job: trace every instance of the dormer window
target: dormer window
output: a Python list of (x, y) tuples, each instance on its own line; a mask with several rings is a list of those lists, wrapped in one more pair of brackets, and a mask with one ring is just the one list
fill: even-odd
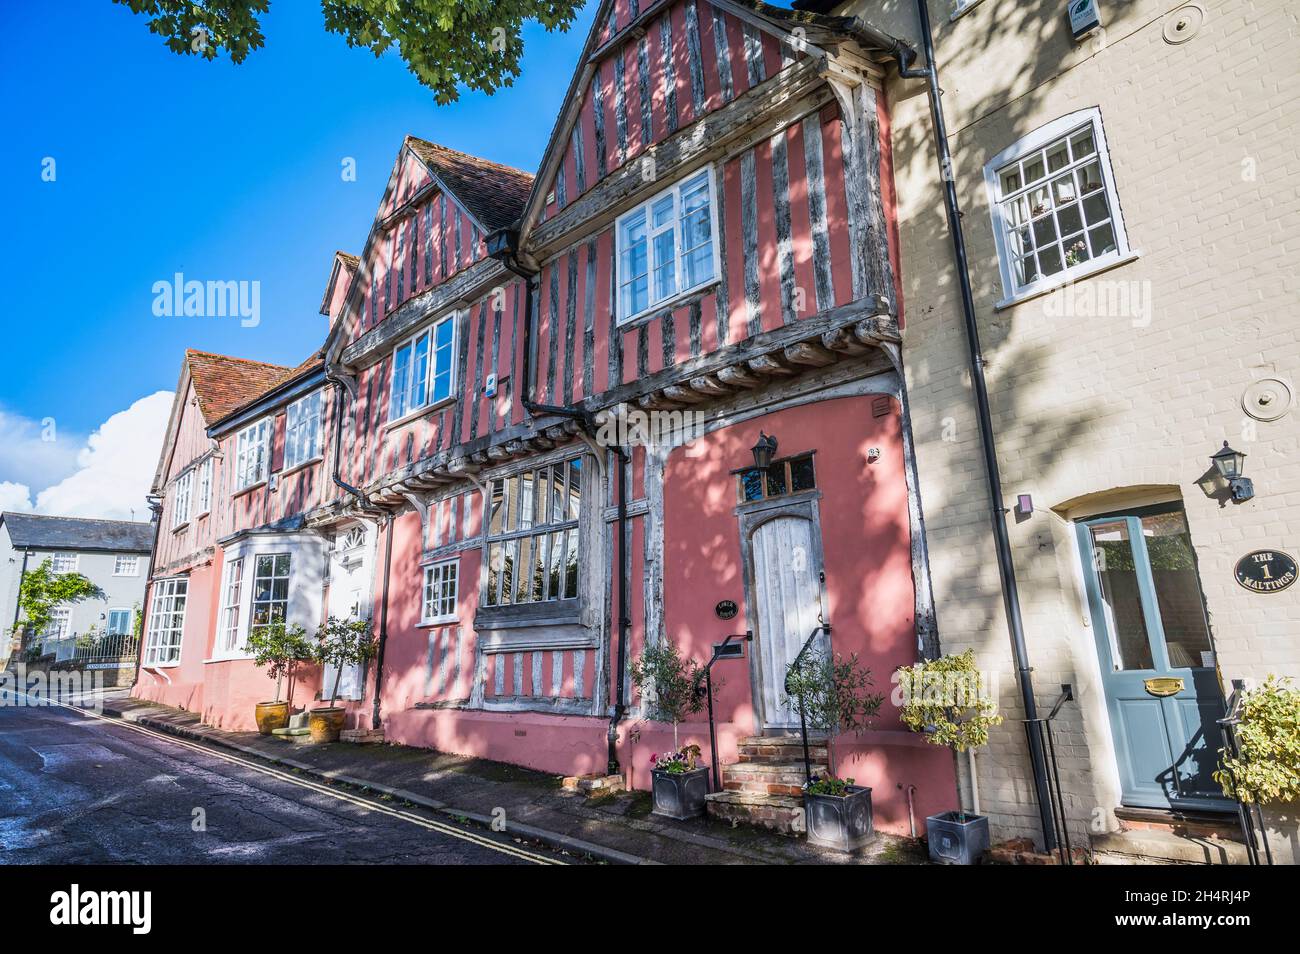
[(442, 319), (404, 343), (394, 351), (390, 397), (389, 421), (397, 421), (426, 407), (449, 400), (454, 386), (453, 359), (455, 340), (455, 315)]

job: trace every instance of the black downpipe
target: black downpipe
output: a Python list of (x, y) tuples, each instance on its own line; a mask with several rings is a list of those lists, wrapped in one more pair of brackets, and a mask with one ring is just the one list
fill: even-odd
[[(618, 466), (617, 493), (618, 599), (619, 635), (616, 663), (615, 702), (607, 730), (607, 773), (615, 776), (622, 772), (617, 753), (618, 726), (626, 712), (625, 671), (630, 622), (629, 564), (627, 542), (628, 521), (626, 476), (628, 456), (622, 445), (614, 445)], [(523, 279), (525, 288), (524, 315), (524, 348), (521, 390), (521, 405), (531, 414), (551, 414), (578, 420), (589, 433), (595, 430), (591, 414), (577, 408), (539, 403), (531, 400), (533, 347), (533, 311), (534, 283), (539, 271), (523, 268), (514, 257), (517, 235), (501, 232), (489, 237), (489, 253), (509, 270)]]
[[(948, 225), (960, 289), (983, 454), (988, 483), (990, 510), (1006, 614), (1025, 713), (1027, 729), (1035, 725), (1038, 716), (1019, 600), (1015, 571), (1007, 526), (984, 368), (961, 220), (961, 213), (953, 175), (938, 80), (931, 25), (926, 0), (917, 0), (916, 4), (926, 66), (917, 69), (909, 66), (916, 53), (901, 44), (894, 45), (902, 78), (927, 80), (934, 135), (944, 189)], [(1056, 848), (1046, 757), (1040, 735), (1030, 729), (1027, 736), (1045, 849), (1050, 852)]]

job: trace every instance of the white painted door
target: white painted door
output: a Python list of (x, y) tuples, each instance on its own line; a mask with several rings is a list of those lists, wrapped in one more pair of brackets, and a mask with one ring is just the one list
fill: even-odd
[[(331, 557), (332, 562), (327, 615), (340, 619), (370, 618), (370, 594), (372, 534), (363, 528), (355, 528), (339, 537)], [(339, 681), (338, 698), (355, 700), (361, 698), (364, 682), (364, 666), (358, 664), (345, 668)], [(327, 696), (333, 686), (335, 671), (334, 666), (326, 666), (323, 675), (322, 690)]]
[(811, 520), (798, 516), (778, 516), (761, 524), (752, 534), (751, 547), (754, 586), (753, 597), (760, 657), (762, 708), (764, 728), (789, 728), (799, 726), (799, 714), (787, 703), (784, 686), (787, 670), (812, 632), (821, 623), (821, 555), (815, 544)]

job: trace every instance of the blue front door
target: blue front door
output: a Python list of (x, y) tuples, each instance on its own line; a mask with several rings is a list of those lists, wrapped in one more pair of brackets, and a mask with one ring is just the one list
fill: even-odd
[(1124, 805), (1136, 807), (1227, 810), (1233, 807), (1212, 777), (1221, 744), (1218, 721), (1224, 712), (1195, 561), (1182, 508), (1175, 503), (1094, 518), (1077, 523), (1089, 603), (1122, 784)]

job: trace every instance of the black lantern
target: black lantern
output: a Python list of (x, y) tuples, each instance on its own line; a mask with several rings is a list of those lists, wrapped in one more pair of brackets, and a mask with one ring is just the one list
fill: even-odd
[(760, 470), (767, 471), (770, 467), (778, 445), (776, 437), (763, 434), (760, 430), (760, 438), (752, 449), (755, 465)]
[(1217, 471), (1228, 482), (1234, 501), (1243, 501), (1252, 499), (1254, 494), (1252, 480), (1243, 476), (1245, 453), (1234, 451), (1225, 439), (1222, 449), (1210, 457)]

